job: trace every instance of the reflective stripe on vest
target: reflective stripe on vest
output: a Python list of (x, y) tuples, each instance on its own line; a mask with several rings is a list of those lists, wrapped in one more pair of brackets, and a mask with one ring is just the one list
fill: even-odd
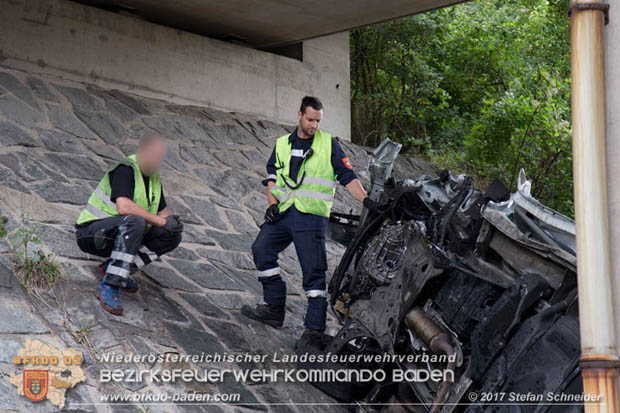
[(112, 202), (110, 196), (104, 193), (103, 189), (98, 185), (95, 191), (95, 195), (109, 207), (115, 209), (116, 209), (116, 204)]
[[(85, 211), (89, 212), (91, 214), (99, 219), (103, 219), (111, 216), (113, 216), (109, 214), (103, 211), (102, 211), (93, 205), (89, 203), (85, 208)], [(78, 222), (79, 225), (83, 222)]]
[(121, 165), (131, 166), (134, 173), (134, 187), (133, 202), (147, 211), (154, 214), (158, 212), (159, 204), (161, 197), (161, 184), (159, 175), (155, 174), (149, 178), (149, 194), (146, 193), (142, 174), (137, 163), (136, 156), (131, 155), (118, 163), (108, 170), (90, 197), (86, 206), (82, 211), (77, 221), (78, 225), (97, 220), (119, 215), (115, 204), (111, 199), (111, 187), (109, 179), (109, 173)]
[(279, 202), (283, 202), (289, 199), (294, 196), (297, 197), (313, 198), (326, 201), (333, 202), (335, 196), (326, 194), (320, 192), (303, 190), (298, 189), (294, 191), (284, 192), (280, 194), (276, 197)]
[[(303, 161), (297, 176), (298, 182), (293, 181), (290, 177), (290, 161), (293, 154), (292, 145), (289, 141), (290, 134), (282, 136), (276, 141), (276, 166), (277, 170), (276, 183), (271, 192), (278, 201), (280, 213), (294, 205), (296, 209), (302, 212), (328, 217), (334, 200), (335, 190), (337, 182), (331, 161), (332, 136), (318, 129), (314, 136), (312, 144), (312, 155)], [(287, 182), (293, 187), (288, 187)]]

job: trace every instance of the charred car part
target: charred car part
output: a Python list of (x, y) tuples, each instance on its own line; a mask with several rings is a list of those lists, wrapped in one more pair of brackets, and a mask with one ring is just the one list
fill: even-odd
[[(578, 362), (580, 354), (577, 306), (575, 228), (572, 220), (541, 204), (530, 195), (530, 184), (521, 170), (516, 193), (511, 194), (500, 181), (494, 181), (484, 193), (475, 188), (471, 178), (443, 171), (438, 177), (425, 176), (397, 181), (387, 174), (399, 148), (387, 142), (377, 149), (370, 164), (381, 168), (371, 168), (371, 197), (390, 206), (380, 213), (364, 211), (360, 217), (340, 216), (330, 220), (330, 235), (348, 247), (330, 281), (329, 299), (332, 310), (344, 325), (327, 346), (324, 352), (416, 355), (431, 354), (450, 355), (448, 362), (381, 365), (383, 369), (422, 369), (439, 368), (453, 372), (452, 378), (441, 382), (376, 382), (361, 395), (359, 386), (349, 393), (341, 387), (334, 395), (328, 385), (321, 389), (341, 400), (354, 400), (375, 408), (382, 403), (403, 403), (403, 409), (416, 412), (560, 411), (544, 400), (518, 406), (506, 399), (472, 400), (465, 396), (472, 392), (511, 392), (540, 394), (581, 393), (581, 383)], [(581, 407), (563, 405), (561, 411), (580, 411)]]

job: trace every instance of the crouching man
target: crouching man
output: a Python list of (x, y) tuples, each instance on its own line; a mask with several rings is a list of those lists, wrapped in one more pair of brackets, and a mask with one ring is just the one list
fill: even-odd
[(78, 218), (76, 225), (76, 237), (79, 248), (87, 253), (107, 258), (98, 268), (104, 274), (103, 281), (96, 287), (95, 294), (106, 311), (120, 316), (123, 312), (119, 297), (119, 288), (132, 294), (138, 290), (138, 283), (129, 275), (177, 247), (181, 241), (183, 228), (178, 216), (170, 215), (167, 210), (159, 172), (167, 152), (167, 144), (162, 136), (145, 136), (140, 140), (137, 153), (126, 158), (108, 170), (89, 199), (87, 205)]

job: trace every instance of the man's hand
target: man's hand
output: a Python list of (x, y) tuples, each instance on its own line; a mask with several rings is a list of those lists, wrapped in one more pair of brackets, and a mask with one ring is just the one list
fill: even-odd
[(277, 204), (273, 204), (266, 210), (265, 217), (264, 216), (265, 222), (266, 222), (270, 224), (276, 221), (277, 218), (279, 214), (279, 209)]
[(178, 215), (170, 215), (165, 218), (165, 224), (161, 227), (165, 230), (170, 233), (176, 234), (177, 233), (181, 233), (183, 230), (183, 225)]
[(156, 214), (159, 216), (165, 218), (171, 215), (169, 211), (165, 209), (163, 209)]
[(360, 182), (359, 179), (354, 179), (346, 185), (346, 188), (351, 195), (356, 199), (361, 202), (367, 197), (367, 194)]
[(159, 215), (153, 214), (140, 207), (127, 197), (120, 197), (116, 199), (116, 205), (119, 215), (133, 215), (141, 217), (145, 219), (147, 223), (159, 227), (163, 227), (165, 224), (165, 218)]
[(386, 205), (375, 201), (371, 199), (369, 198), (371, 197), (365, 197), (363, 201), (363, 206), (369, 210), (375, 212), (379, 213), (384, 212)]

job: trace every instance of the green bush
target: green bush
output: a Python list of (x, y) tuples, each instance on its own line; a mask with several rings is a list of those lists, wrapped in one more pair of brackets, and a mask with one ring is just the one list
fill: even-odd
[(33, 251), (33, 246), (41, 243), (36, 230), (30, 227), (26, 217), (22, 215), (22, 219), (15, 231), (9, 232), (3, 224), (0, 228), (0, 236), (5, 237), (11, 249), (14, 272), (25, 290), (29, 290), (33, 288), (44, 289), (53, 289), (61, 278), (63, 273), (60, 265), (52, 254), (46, 253), (40, 249)]
[(569, 215), (573, 215), (571, 132), (570, 127), (570, 77), (568, 1), (508, 0), (503, 2), (480, 0), (358, 30), (351, 32), (352, 135), (356, 143), (375, 146), (386, 136), (402, 143), (406, 152), (424, 156), (439, 167), (471, 174), (481, 187), (497, 176), (515, 191), (518, 170), (524, 168), (532, 184), (533, 194), (543, 202)]

